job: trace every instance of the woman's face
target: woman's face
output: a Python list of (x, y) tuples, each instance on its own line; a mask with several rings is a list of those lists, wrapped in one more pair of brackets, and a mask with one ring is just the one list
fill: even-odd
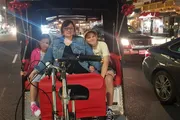
[(87, 43), (94, 47), (95, 46), (97, 45), (97, 35), (93, 33), (89, 33), (86, 35), (86, 39)]
[(46, 51), (48, 49), (49, 45), (49, 39), (45, 38), (46, 39), (42, 39), (39, 43), (40, 47), (42, 51)]
[(73, 36), (75, 31), (74, 30), (74, 26), (71, 24), (67, 25), (69, 26), (63, 28), (63, 35), (66, 37), (72, 37)]

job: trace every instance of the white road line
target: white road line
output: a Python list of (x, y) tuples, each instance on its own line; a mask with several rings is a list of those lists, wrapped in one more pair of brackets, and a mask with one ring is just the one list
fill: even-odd
[(15, 63), (17, 59), (18, 55), (19, 54), (15, 54), (14, 58), (12, 62), (13, 63)]
[(1, 94), (0, 99), (1, 100), (4, 95), (6, 88), (3, 88), (3, 90)]

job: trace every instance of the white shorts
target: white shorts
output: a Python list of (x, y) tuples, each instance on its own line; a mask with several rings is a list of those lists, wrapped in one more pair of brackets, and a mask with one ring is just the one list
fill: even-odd
[(40, 82), (42, 75), (39, 74), (37, 75), (36, 76), (32, 81), (33, 82)]

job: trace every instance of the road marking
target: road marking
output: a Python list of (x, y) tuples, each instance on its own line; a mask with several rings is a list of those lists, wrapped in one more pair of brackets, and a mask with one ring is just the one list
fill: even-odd
[(6, 88), (3, 88), (3, 90), (1, 94), (0, 99), (1, 100), (4, 95)]
[(15, 54), (14, 58), (12, 62), (13, 63), (15, 63), (17, 59), (18, 55), (19, 54)]

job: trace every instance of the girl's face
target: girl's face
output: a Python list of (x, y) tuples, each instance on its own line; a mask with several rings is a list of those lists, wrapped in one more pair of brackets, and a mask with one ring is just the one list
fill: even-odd
[(94, 47), (97, 45), (97, 35), (93, 33), (88, 33), (86, 36), (86, 40), (88, 44)]
[(45, 38), (46, 39), (42, 39), (39, 43), (40, 47), (42, 51), (46, 51), (48, 49), (49, 45), (49, 39)]
[(75, 31), (74, 30), (74, 26), (71, 24), (67, 25), (69, 26), (63, 28), (63, 35), (66, 37), (72, 37), (73, 36)]

